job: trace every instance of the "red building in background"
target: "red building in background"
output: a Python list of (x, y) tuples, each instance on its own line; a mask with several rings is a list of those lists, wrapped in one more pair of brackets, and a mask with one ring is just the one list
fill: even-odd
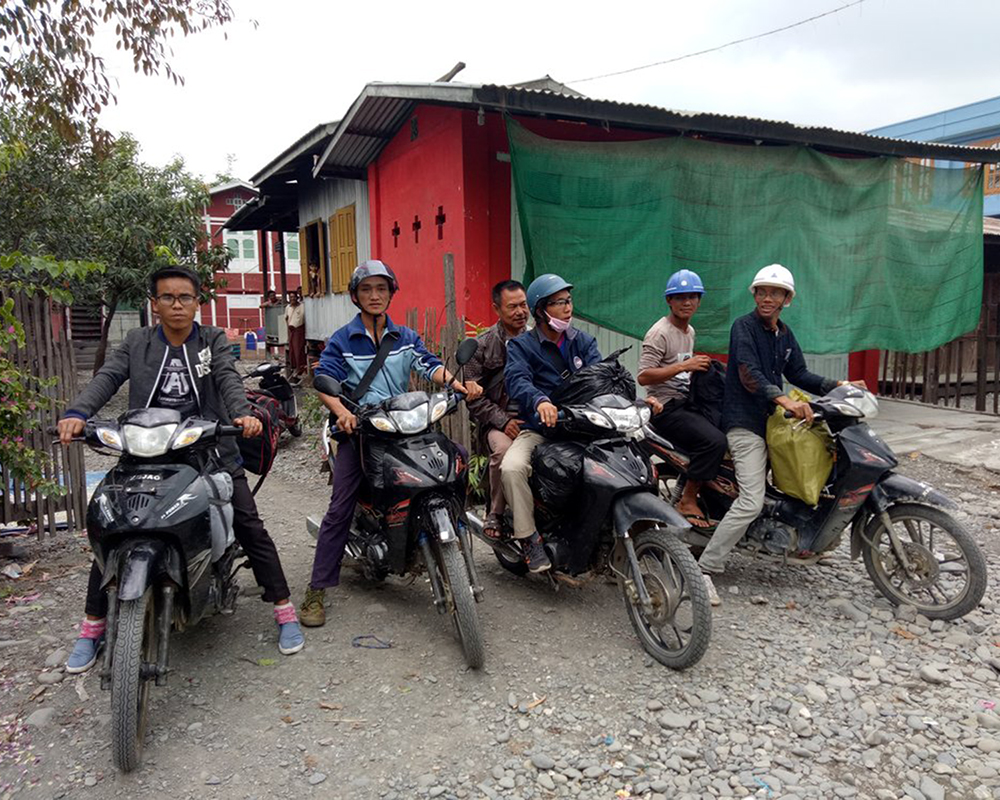
[(213, 244), (224, 244), (230, 249), (231, 259), (228, 271), (216, 273), (216, 279), (225, 283), (216, 300), (202, 305), (200, 323), (238, 331), (240, 337), (248, 331), (256, 331), (264, 327), (262, 303), (267, 291), (272, 290), (282, 299), (283, 291), (294, 291), (300, 287), (299, 270), (289, 271), (282, 286), (281, 263), (283, 257), (297, 266), (299, 262), (299, 242), (296, 234), (259, 231), (228, 231), (225, 224), (234, 213), (259, 194), (251, 184), (238, 180), (209, 188), (210, 201), (203, 213), (204, 224)]

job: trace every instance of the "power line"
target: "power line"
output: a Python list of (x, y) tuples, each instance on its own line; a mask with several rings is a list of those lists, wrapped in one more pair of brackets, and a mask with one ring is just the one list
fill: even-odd
[(862, 4), (866, 0), (855, 0), (841, 6), (785, 26), (751, 36), (731, 41), (721, 45), (661, 61), (590, 77), (568, 81), (572, 84), (585, 82), (634, 72), (658, 66), (674, 63), (698, 56), (722, 50), (726, 48), (783, 32)]

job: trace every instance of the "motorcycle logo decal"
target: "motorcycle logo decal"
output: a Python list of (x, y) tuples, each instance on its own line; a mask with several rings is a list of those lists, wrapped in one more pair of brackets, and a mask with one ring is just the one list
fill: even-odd
[(582, 358), (578, 356), (575, 356), (573, 362), (574, 360), (574, 368), (578, 369), (582, 368), (583, 364)]
[(162, 480), (162, 475), (158, 474), (136, 474), (130, 477), (130, 482), (153, 481), (158, 481)]
[(844, 508), (850, 508), (859, 505), (864, 500), (874, 487), (874, 483), (858, 487), (846, 493), (838, 502), (839, 507)]
[(205, 377), (211, 373), (211, 369), (212, 355), (211, 348), (207, 347), (198, 352), (199, 363), (194, 367), (198, 377)]
[(881, 464), (887, 463), (884, 459), (876, 455), (865, 449), (860, 449), (860, 452), (864, 459), (864, 463)]
[(192, 500), (196, 499), (197, 495), (185, 493), (181, 495), (175, 503), (165, 512), (161, 515), (161, 519), (166, 519), (183, 508)]

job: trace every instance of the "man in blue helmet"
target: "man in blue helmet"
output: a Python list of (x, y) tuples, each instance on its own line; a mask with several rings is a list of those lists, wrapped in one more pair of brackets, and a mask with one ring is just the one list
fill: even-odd
[(515, 538), (521, 540), (526, 564), (531, 572), (541, 572), (552, 568), (535, 525), (533, 496), (529, 484), (531, 454), (543, 439), (539, 432), (542, 426), (555, 426), (558, 410), (548, 397), (563, 382), (564, 377), (600, 360), (601, 356), (594, 337), (572, 326), (572, 285), (557, 275), (544, 273), (529, 285), (527, 292), (528, 307), (536, 323), (535, 328), (516, 337), (508, 343), (505, 379), (508, 396), (517, 404), (524, 422), (519, 433), (507, 451), (501, 467), (501, 476), (506, 499), (512, 510)]
[[(368, 260), (355, 269), (348, 288), (352, 302), (360, 309), (358, 315), (330, 337), (322, 354), (316, 372), (336, 378), (348, 392), (358, 386), (376, 355), (383, 338), (387, 336), (395, 339), (383, 364), (364, 395), (356, 400), (361, 405), (375, 403), (407, 391), (412, 371), (440, 385), (449, 385), (473, 399), (481, 393), (481, 387), (471, 382), (463, 384), (449, 374), (438, 358), (431, 354), (414, 330), (394, 324), (387, 314), (388, 307), (399, 286), (393, 271), (380, 260)], [(363, 476), (361, 460), (354, 437), (348, 436), (338, 446), (330, 504), (319, 529), (310, 583), (300, 610), (301, 624), (312, 627), (325, 625), (325, 588), (338, 586), (341, 565), (357, 497)], [(335, 417), (338, 430), (348, 435), (356, 431), (357, 419), (338, 398), (319, 393), (320, 399)]]
[(647, 394), (663, 403), (663, 411), (652, 420), (655, 430), (689, 454), (690, 464), (682, 495), (676, 508), (695, 528), (710, 528), (711, 524), (698, 506), (698, 494), (703, 482), (714, 479), (727, 448), (726, 436), (704, 416), (688, 405), (692, 373), (707, 371), (712, 363), (707, 355), (694, 355), (695, 328), (689, 323), (699, 306), (705, 288), (700, 278), (693, 270), (681, 269), (670, 276), (664, 294), (670, 312), (651, 327), (643, 340), (637, 379), (639, 384), (647, 387)]

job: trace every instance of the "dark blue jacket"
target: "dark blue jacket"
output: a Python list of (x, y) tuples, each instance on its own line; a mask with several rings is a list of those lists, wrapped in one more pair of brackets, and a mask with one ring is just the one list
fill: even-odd
[(539, 332), (538, 328), (526, 332), (509, 341), (507, 347), (507, 362), (505, 370), (505, 383), (508, 396), (517, 403), (525, 422), (524, 427), (537, 430), (542, 427), (536, 409), (539, 403), (549, 399), (550, 394), (563, 382), (562, 374), (555, 364), (564, 362), (570, 373), (602, 360), (595, 338), (584, 332), (572, 327), (566, 332), (566, 340), (563, 350)]
[(789, 327), (779, 320), (777, 331), (771, 331), (755, 311), (736, 320), (732, 326), (723, 403), (722, 424), (723, 432), (737, 427), (747, 429), (765, 438), (767, 417), (773, 411), (775, 398), (785, 394), (783, 376), (792, 384), (816, 395), (824, 394), (836, 386), (836, 381), (811, 373), (807, 368), (802, 351)]

